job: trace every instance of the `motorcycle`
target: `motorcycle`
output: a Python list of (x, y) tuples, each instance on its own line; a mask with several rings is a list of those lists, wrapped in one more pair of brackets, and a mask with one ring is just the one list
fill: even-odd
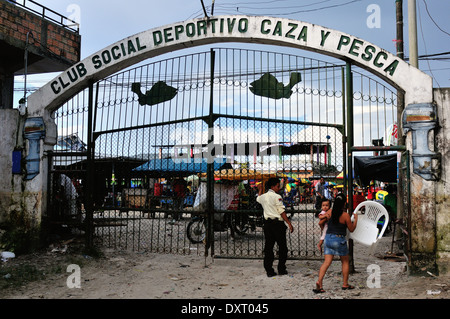
[[(258, 227), (262, 227), (264, 223), (263, 212), (254, 213), (238, 212), (215, 214), (219, 217), (213, 219), (213, 228), (214, 232), (221, 232), (230, 229), (232, 238), (234, 238), (235, 234), (242, 235), (246, 233), (250, 228), (253, 232)], [(203, 215), (197, 215), (199, 216), (194, 216), (188, 224), (187, 229), (187, 238), (194, 244), (200, 243), (205, 241), (207, 232), (207, 218)]]

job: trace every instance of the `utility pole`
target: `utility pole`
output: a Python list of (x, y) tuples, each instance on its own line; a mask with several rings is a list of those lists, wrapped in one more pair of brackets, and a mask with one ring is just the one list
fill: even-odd
[(397, 37), (396, 42), (397, 56), (402, 59), (404, 59), (404, 48), (403, 29), (404, 25), (403, 20), (403, 0), (396, 0), (396, 29)]
[[(397, 55), (400, 59), (404, 60), (404, 41), (403, 30), (404, 26), (403, 19), (403, 0), (396, 0), (396, 47)], [(402, 161), (398, 164), (397, 170), (398, 174), (397, 193), (397, 218), (402, 219), (405, 215), (403, 211), (405, 206), (403, 203), (404, 195), (405, 197), (404, 182), (404, 177), (406, 173), (400, 165)], [(397, 144), (398, 146), (405, 145), (405, 140), (403, 136), (401, 122), (402, 118), (402, 114), (404, 110), (404, 92), (400, 90), (397, 90)], [(397, 238), (401, 238), (401, 229), (398, 229), (396, 233), (392, 235)], [(401, 151), (399, 151), (400, 158), (401, 160)], [(392, 246), (390, 250), (393, 250)]]
[[(403, 30), (404, 26), (403, 19), (403, 0), (396, 0), (396, 47), (397, 55), (400, 59), (404, 60), (404, 41)], [(404, 93), (398, 89), (397, 94), (397, 122), (398, 132), (398, 145), (405, 145), (405, 141), (402, 134), (400, 122), (404, 108)]]
[(417, 29), (416, 6), (416, 0), (408, 0), (408, 14), (409, 36), (409, 63), (414, 67), (418, 68), (418, 56), (417, 33)]

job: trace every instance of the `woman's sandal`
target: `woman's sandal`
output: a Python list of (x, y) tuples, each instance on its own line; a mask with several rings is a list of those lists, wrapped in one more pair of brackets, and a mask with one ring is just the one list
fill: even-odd
[(342, 290), (350, 290), (356, 288), (354, 286), (350, 285), (346, 286), (342, 286)]
[(317, 294), (320, 293), (325, 293), (325, 290), (317, 284), (316, 283), (316, 287), (317, 288), (313, 289), (313, 292)]

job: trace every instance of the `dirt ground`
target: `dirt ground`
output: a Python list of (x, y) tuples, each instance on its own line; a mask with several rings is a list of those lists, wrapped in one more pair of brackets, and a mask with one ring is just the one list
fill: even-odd
[[(70, 243), (67, 250), (50, 248), (42, 253), (24, 256), (18, 256), (5, 262), (0, 261), (1, 279), (4, 283), (14, 278), (15, 273), (5, 274), (5, 269), (14, 269), (17, 265), (31, 263), (46, 273), (41, 279), (0, 290), (0, 299), (191, 299), (254, 299), (258, 300), (277, 299), (448, 299), (450, 295), (450, 277), (430, 274), (423, 276), (408, 276), (405, 261), (400, 258), (385, 258), (391, 244), (391, 238), (385, 236), (372, 256), (365, 249), (355, 244), (354, 261), (356, 272), (350, 275), (350, 283), (357, 288), (353, 290), (342, 291), (341, 265), (339, 259), (333, 262), (324, 280), (325, 293), (317, 294), (313, 292), (321, 261), (301, 260), (288, 260), (288, 275), (267, 278), (263, 269), (262, 260), (256, 259), (225, 259), (191, 255), (186, 256), (164, 254), (121, 252), (109, 249), (103, 249), (101, 257), (95, 258), (71, 252)], [(80, 264), (80, 288), (69, 288), (76, 283), (69, 266)], [(60, 271), (49, 271), (59, 265)]]

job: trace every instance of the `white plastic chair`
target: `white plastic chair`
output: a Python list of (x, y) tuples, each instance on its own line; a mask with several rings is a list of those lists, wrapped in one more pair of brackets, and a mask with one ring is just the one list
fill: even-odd
[[(353, 232), (349, 232), (349, 238), (365, 246), (370, 247), (369, 253), (372, 254), (379, 239), (382, 238), (389, 222), (389, 215), (385, 207), (379, 203), (374, 201), (364, 201), (357, 206), (353, 214), (358, 214), (357, 226)], [(384, 223), (380, 232), (377, 226), (379, 220), (384, 216), (385, 218)], [(352, 221), (354, 218), (352, 215)]]

